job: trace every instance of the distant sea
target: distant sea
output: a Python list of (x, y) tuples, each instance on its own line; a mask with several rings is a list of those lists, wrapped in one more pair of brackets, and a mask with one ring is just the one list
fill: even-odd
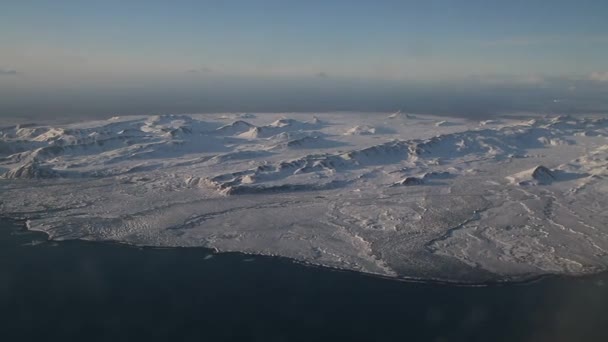
[(5, 341), (361, 341), (608, 341), (608, 273), (579, 277), (549, 277), (528, 283), (496, 284), (476, 287), (399, 281), (360, 274), (302, 265), (284, 258), (252, 256), (238, 253), (214, 254), (203, 248), (143, 248), (111, 243), (77, 241), (49, 242), (44, 234), (26, 231), (21, 223), (0, 219), (0, 340)]

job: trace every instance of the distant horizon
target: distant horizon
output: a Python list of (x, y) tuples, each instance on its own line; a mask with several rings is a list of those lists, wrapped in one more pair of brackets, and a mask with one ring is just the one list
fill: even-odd
[(481, 118), (490, 118), (498, 115), (525, 112), (544, 114), (555, 114), (608, 113), (608, 83), (599, 85), (589, 84), (584, 81), (575, 81), (576, 86), (566, 86), (571, 82), (559, 80), (539, 87), (534, 85), (486, 84), (465, 83), (409, 86), (399, 82), (340, 82), (332, 80), (320, 85), (289, 81), (263, 82), (258, 87), (253, 79), (248, 84), (221, 86), (202, 84), (195, 87), (157, 88), (135, 88), (122, 92), (116, 89), (69, 89), (28, 91), (25, 95), (15, 91), (2, 92), (7, 98), (0, 105), (0, 122), (17, 119), (53, 121), (59, 119), (83, 119), (106, 118), (114, 116), (183, 113), (275, 112), (327, 112), (340, 111), (385, 112), (403, 111), (446, 116)]

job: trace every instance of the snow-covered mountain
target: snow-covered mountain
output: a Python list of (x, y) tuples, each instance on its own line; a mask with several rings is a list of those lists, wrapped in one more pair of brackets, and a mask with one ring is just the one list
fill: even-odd
[(608, 268), (608, 119), (600, 117), (537, 116), (526, 119), (505, 117), (498, 120), (477, 121), (398, 113), (390, 114), (343, 113), (318, 115), (284, 114), (167, 115), (128, 117), (58, 126), (24, 125), (0, 127), (0, 215), (28, 219), (28, 228), (47, 232), (54, 239), (114, 240), (139, 245), (172, 246), (206, 246), (221, 250), (284, 256), (308, 263), (397, 277), (469, 281), (522, 278), (550, 273), (583, 274)]

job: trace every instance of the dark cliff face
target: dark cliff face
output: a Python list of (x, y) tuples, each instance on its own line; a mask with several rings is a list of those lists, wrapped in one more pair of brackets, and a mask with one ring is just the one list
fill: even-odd
[(541, 183), (549, 183), (556, 178), (555, 177), (555, 176), (551, 170), (546, 167), (541, 165), (542, 166), (538, 166), (533, 170), (532, 174), (532, 178), (540, 182)]
[(401, 184), (406, 186), (419, 185), (424, 184), (424, 182), (422, 179), (415, 177), (408, 177), (401, 181)]

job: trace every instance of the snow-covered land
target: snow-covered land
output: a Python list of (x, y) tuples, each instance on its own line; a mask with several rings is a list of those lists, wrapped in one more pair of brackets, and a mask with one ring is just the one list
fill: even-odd
[(599, 117), (558, 117), (504, 118), (479, 122), (469, 120), (405, 114), (334, 113), (315, 116), (307, 114), (164, 115), (145, 117), (116, 117), (108, 120), (57, 126), (24, 125), (0, 127), (0, 215), (27, 219), (29, 229), (44, 231), (53, 239), (111, 240), (140, 245), (167, 246), (203, 246), (229, 251), (282, 256), (320, 265), (396, 277), (466, 281), (519, 279), (544, 274), (584, 274), (608, 268), (608, 118)]

